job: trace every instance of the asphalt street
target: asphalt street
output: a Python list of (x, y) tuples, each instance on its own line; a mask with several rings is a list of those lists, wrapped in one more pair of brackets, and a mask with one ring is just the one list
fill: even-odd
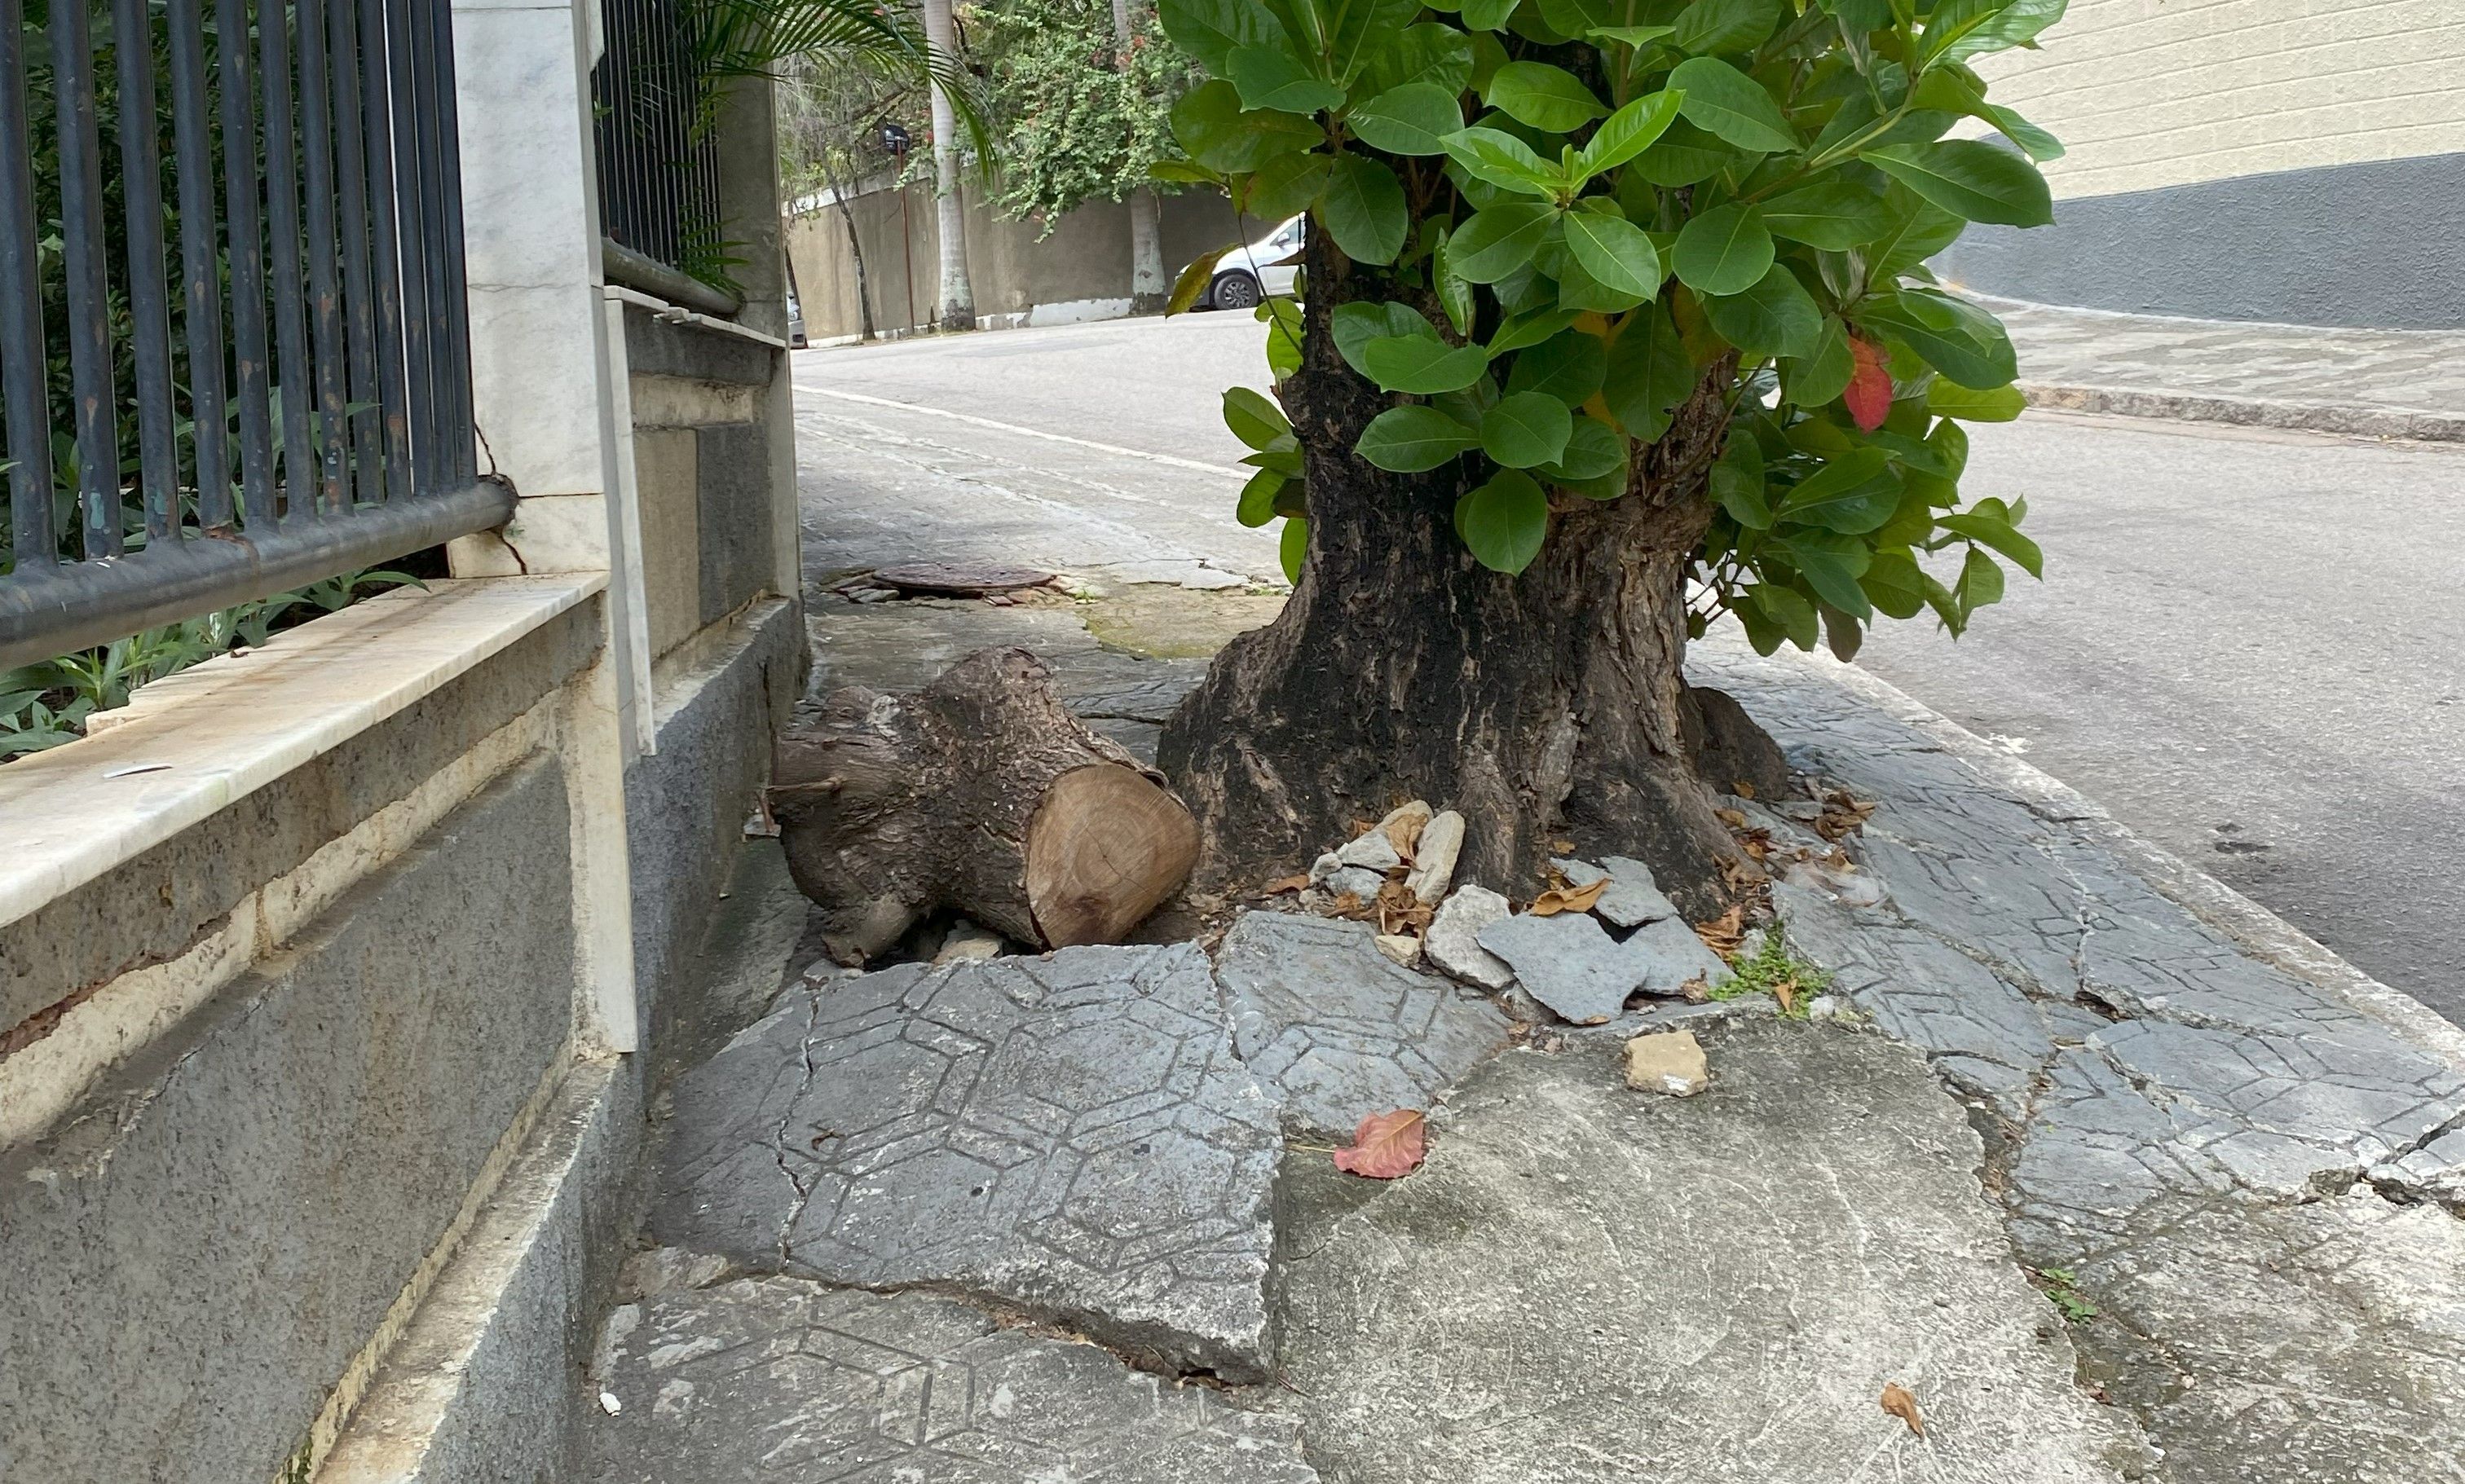
[[(2009, 598), (1956, 643), (1926, 620), (1888, 626), (1871, 641), (1859, 663), (2107, 806), (2121, 820), (2235, 886), (2381, 979), (2465, 1024), (2465, 990), (2455, 967), (2465, 927), (2465, 450), (2034, 412), (2016, 424), (1975, 429), (1967, 493), (2029, 498), (2029, 528), (2048, 552), (2043, 584), (2015, 576)], [(1120, 579), (1219, 586), (1274, 574), (1273, 537), (1232, 521), (1243, 449), (1222, 426), (1216, 401), (1226, 385), (1266, 386), (1260, 326), (1246, 317), (1208, 314), (809, 351), (795, 357), (810, 572), (819, 576), (886, 548), (922, 557), (1021, 560)], [(923, 502), (969, 510), (967, 543), (900, 545), (899, 531), (858, 529), (833, 491), (885, 478)]]

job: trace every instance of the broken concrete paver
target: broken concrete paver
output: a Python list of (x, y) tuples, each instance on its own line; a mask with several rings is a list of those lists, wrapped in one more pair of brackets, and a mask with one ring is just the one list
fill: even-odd
[(1677, 915), (1676, 907), (1658, 889), (1648, 864), (1627, 857), (1610, 855), (1603, 860), (1603, 869), (1608, 873), (1610, 883), (1591, 910), (1595, 915), (1617, 927), (1632, 928)]
[(943, 1297), (836, 1290), (776, 1275), (670, 1293), (612, 1315), (594, 1381), (618, 1406), (585, 1429), (598, 1484), (1020, 1484), (1061, 1479), (1120, 1484), (1311, 1484), (1318, 1476), (1302, 1458), (1293, 1421), (1233, 1408), (1204, 1387), (1183, 1387), (1133, 1370), (1099, 1347), (998, 1327), (983, 1313)]
[(1708, 1060), (1700, 1044), (1691, 1031), (1682, 1030), (1649, 1033), (1632, 1038), (1626, 1043), (1624, 1068), (1626, 1082), (1631, 1089), (1659, 1093), (1677, 1096), (1693, 1096), (1709, 1087), (1710, 1075)]
[(1240, 1052), (1251, 1073), (1280, 1096), (1287, 1119), (1297, 1127), (1347, 1136), (1368, 1115), (1403, 1108), (1428, 1108), (1475, 1065), (1505, 1045), (1511, 1023), (1486, 994), (1402, 967), (1379, 952), (1366, 924), (1273, 912), (1249, 912), (1237, 919), (1220, 946), (1217, 971)]
[[(1835, 1481), (1894, 1478), (2099, 1484), (2139, 1476), (2152, 1463), (2126, 1412), (2096, 1405), (2073, 1383), (2074, 1356), (2051, 1307), (2013, 1267), (1994, 1205), (1976, 1181), (1980, 1141), (1917, 1053), (1877, 1037), (1764, 1021), (1721, 1028), (1711, 1046), (1721, 1075), (1694, 1098), (1641, 1097), (1624, 1088), (1615, 1049), (1593, 1041), (1556, 1055), (1514, 1051), (1467, 1078), (1436, 1131), (1423, 1170), (1375, 1193), (1311, 1164), (1288, 1175), (1278, 1246), (1287, 1317), (1273, 1404), (1303, 1418), (1320, 1469), (1348, 1484), (1698, 1484), (1699, 1480)], [(1914, 1391), (1929, 1424), (1923, 1441), (1877, 1407), (1887, 1382)]]
[(1517, 915), (1478, 930), (1477, 943), (1511, 965), (1521, 987), (1544, 1007), (1572, 1024), (1601, 1025), (1619, 1015), (1640, 979), (1637, 961), (1587, 912), (1565, 912), (1549, 916)]
[(1681, 919), (1672, 916), (1646, 922), (1620, 945), (1633, 987), (1649, 994), (1667, 997), (1684, 994), (1687, 985), (1699, 982), (1709, 987), (1722, 986), (1736, 977), (1729, 967)]
[(1454, 892), (1437, 909), (1424, 936), (1425, 952), (1432, 964), (1456, 978), (1493, 991), (1502, 991), (1514, 983), (1514, 971), (1506, 962), (1479, 946), (1478, 932), (1511, 916), (1510, 902), (1501, 894), (1469, 883)]
[(1204, 954), (1184, 943), (1168, 947), (1075, 948), (1037, 957), (855, 976), (797, 995), (677, 1085), (664, 1192), (650, 1220), (661, 1241), (726, 1255), (750, 1267), (873, 1287), (928, 1285), (978, 1295), (1177, 1366), (1248, 1380), (1263, 1371), (1268, 1324), (1263, 1287), (1270, 1240), (1268, 1194), (1281, 1148), (1276, 1102), (1241, 1064)]

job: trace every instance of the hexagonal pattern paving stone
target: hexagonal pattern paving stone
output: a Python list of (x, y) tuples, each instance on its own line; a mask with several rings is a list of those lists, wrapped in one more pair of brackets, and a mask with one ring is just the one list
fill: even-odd
[(1300, 1457), (1296, 1422), (1234, 1409), (1213, 1393), (1131, 1370), (1099, 1348), (1000, 1328), (989, 1318), (948, 1298), (834, 1290), (775, 1275), (665, 1295), (611, 1315), (594, 1379), (619, 1409), (595, 1416), (586, 1429), (592, 1477), (604, 1484), (1310, 1484), (1318, 1475)]
[(1370, 1114), (1401, 1108), (1424, 1108), (1479, 1061), (1504, 1046), (1512, 1023), (1486, 994), (1400, 966), (1376, 951), (1368, 925), (1283, 913), (1253, 912), (1240, 917), (1224, 941), (1217, 968), (1242, 1056), (1261, 1081), (1281, 1092), (1288, 1121), (1319, 1132), (1348, 1135)]
[(773, 1270), (871, 1287), (944, 1285), (1073, 1327), (1169, 1368), (1209, 1369), (1241, 1380), (1264, 1374), (1269, 1349), (1263, 1282), (1271, 1242), (1268, 1196), (1280, 1148), (1277, 1104), (1241, 1064), (1204, 954), (1188, 945), (1069, 949), (1042, 958), (1008, 958), (926, 972), (893, 968), (801, 992), (677, 1085), (664, 1187), (650, 1225), (662, 1240)]

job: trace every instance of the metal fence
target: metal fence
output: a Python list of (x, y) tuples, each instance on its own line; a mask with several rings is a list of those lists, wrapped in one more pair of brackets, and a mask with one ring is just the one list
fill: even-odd
[(603, 233), (623, 251), (707, 285), (726, 282), (718, 141), (705, 112), (712, 104), (708, 79), (700, 75), (680, 0), (604, 0), (605, 50), (592, 75)]
[(350, 570), (503, 522), (513, 508), (508, 487), (477, 476), (473, 424), (451, 25), (446, 0), (0, 0), (0, 459), (7, 462), (7, 544), (0, 557), (0, 671)]

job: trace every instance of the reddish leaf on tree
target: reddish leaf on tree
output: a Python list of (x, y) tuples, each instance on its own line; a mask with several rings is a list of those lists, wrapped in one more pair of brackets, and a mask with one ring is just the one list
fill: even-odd
[(1849, 340), (1854, 369), (1842, 399), (1861, 431), (1871, 432), (1881, 426), (1888, 415), (1892, 399), (1893, 385), (1884, 349), (1877, 343), (1852, 335)]
[(1334, 1162), (1339, 1169), (1370, 1179), (1392, 1180), (1410, 1173), (1422, 1163), (1426, 1150), (1426, 1129), (1423, 1112), (1416, 1110), (1396, 1110), (1365, 1118), (1357, 1128), (1353, 1145), (1334, 1151)]

